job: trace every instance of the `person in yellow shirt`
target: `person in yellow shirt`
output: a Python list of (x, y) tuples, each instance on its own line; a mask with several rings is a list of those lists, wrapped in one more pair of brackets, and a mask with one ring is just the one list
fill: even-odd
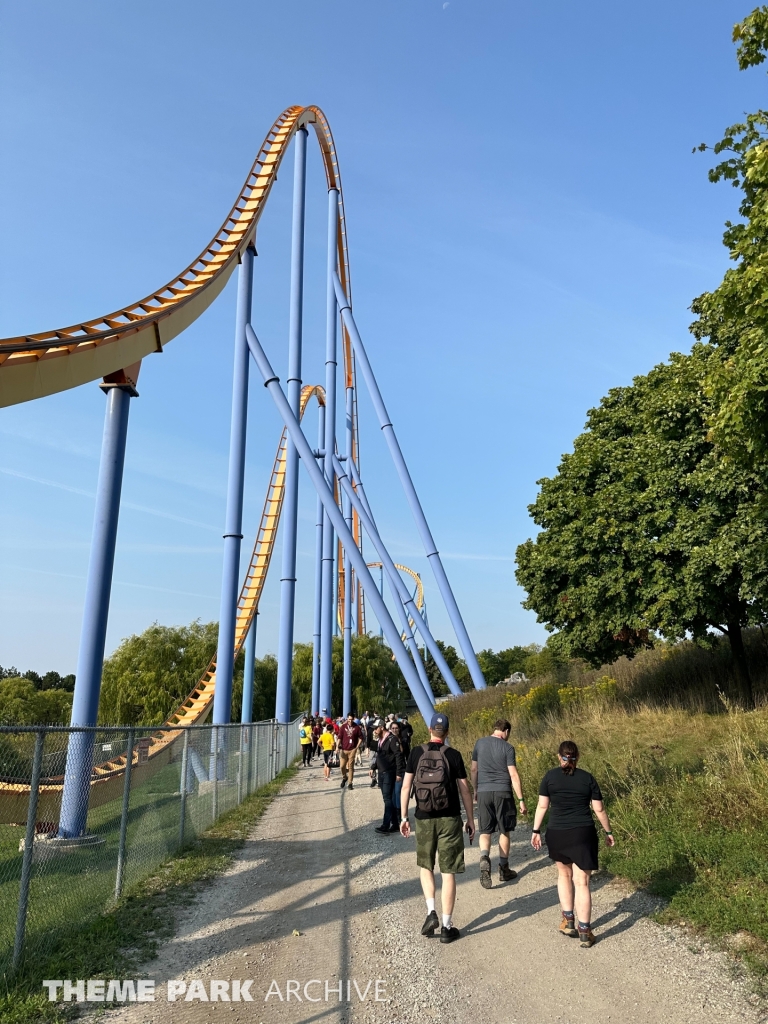
[(309, 767), (311, 763), (312, 743), (312, 731), (309, 718), (305, 716), (299, 729), (301, 750), (302, 752), (302, 766)]
[(333, 752), (336, 745), (336, 737), (333, 728), (331, 724), (327, 724), (319, 739), (320, 746), (323, 752), (324, 764), (324, 775), (326, 780), (330, 779), (331, 770), (330, 763)]

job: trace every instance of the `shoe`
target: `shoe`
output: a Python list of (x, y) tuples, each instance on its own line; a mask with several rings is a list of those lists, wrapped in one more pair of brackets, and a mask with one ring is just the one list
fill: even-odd
[(450, 943), (460, 938), (460, 932), (456, 927), (452, 926), (449, 929), (444, 926), (441, 928), (440, 943)]
[(374, 777), (371, 781), (370, 786), (372, 788), (376, 788), (377, 786), (377, 782), (375, 778)]
[(421, 932), (422, 936), (432, 936), (434, 932), (440, 925), (439, 919), (435, 911), (433, 909), (428, 915), (422, 927)]
[(349, 783), (348, 790), (351, 791), (355, 788), (354, 787), (352, 783)]
[(387, 835), (391, 834), (391, 830), (389, 827), (385, 828), (381, 826), (377, 826), (374, 830), (378, 833)]
[(486, 857), (481, 857), (480, 864), (480, 882), (482, 887), (488, 889), (492, 888), (491, 869), (490, 859)]
[(579, 927), (578, 934), (580, 941), (580, 946), (583, 948), (590, 948), (596, 943), (596, 939), (591, 929), (584, 931)]
[(347, 781), (345, 777), (341, 782), (340, 787), (340, 788), (344, 789), (347, 784)]
[(560, 922), (559, 927), (559, 932), (564, 935), (570, 937), (578, 937), (578, 931), (572, 922), (563, 917)]
[(499, 865), (499, 881), (504, 882), (514, 880), (517, 876), (517, 872), (505, 865)]

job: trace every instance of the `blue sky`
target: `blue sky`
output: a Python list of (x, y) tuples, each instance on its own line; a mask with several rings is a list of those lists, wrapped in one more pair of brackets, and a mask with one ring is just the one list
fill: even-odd
[[(464, 0), (309, 0), (198, 2), (50, 2), (0, 3), (0, 336), (34, 332), (105, 314), (157, 288), (188, 264), (221, 225), (270, 123), (290, 103), (317, 103), (330, 118), (340, 157), (349, 231), (355, 313), (476, 649), (544, 640), (545, 631), (523, 608), (514, 577), (514, 548), (533, 533), (526, 509), (602, 395), (689, 344), (690, 299), (717, 283), (728, 262), (720, 241), (723, 220), (735, 214), (738, 193), (706, 181), (711, 157), (690, 150), (765, 101), (764, 72), (738, 73), (729, 33), (751, 7), (726, 0), (651, 0), (638, 4)], [(131, 418), (107, 649), (156, 620), (169, 625), (218, 615), (230, 405), (235, 280), (213, 307), (162, 354), (146, 358)], [(0, 412), (0, 665), (72, 672), (76, 662), (104, 405), (94, 384)], [(253, 320), (279, 373), (286, 363), (291, 162), (271, 196), (259, 233)], [(362, 466), (370, 496), (393, 557), (424, 573), (430, 619), (436, 635), (454, 641), (366, 397), (361, 394)], [(316, 148), (309, 146), (304, 380), (323, 379), (325, 187)], [(244, 555), (250, 551), (280, 428), (266, 391), (258, 384), (250, 398)], [(315, 496), (302, 482), (297, 640), (310, 637)], [(277, 649), (277, 574), (274, 570), (262, 603), (258, 654)]]

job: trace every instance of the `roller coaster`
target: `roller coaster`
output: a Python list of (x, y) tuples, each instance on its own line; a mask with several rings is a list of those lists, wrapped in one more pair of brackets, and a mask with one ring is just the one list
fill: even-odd
[[(452, 694), (461, 692), (426, 622), (422, 578), (391, 557), (380, 536), (360, 473), (357, 376), (363, 377), (474, 685), (481, 689), (485, 683), (352, 313), (348, 241), (337, 153), (327, 118), (317, 106), (292, 106), (281, 113), (268, 132), (235, 203), (212, 241), (184, 271), (156, 292), (107, 316), (55, 330), (0, 340), (0, 407), (35, 400), (97, 380), (108, 397), (71, 726), (96, 726), (115, 548), (130, 400), (136, 397), (141, 362), (176, 338), (213, 303), (238, 267), (233, 396), (218, 649), (193, 689), (152, 737), (144, 772), (158, 768), (182, 728), (212, 719), (213, 724), (229, 723), (234, 660), (246, 648), (243, 722), (250, 722), (256, 617), (282, 518), (283, 530), (276, 722), (290, 720), (299, 463), (303, 465), (317, 493), (312, 711), (348, 711), (352, 705), (351, 668), (352, 607), (358, 633), (365, 633), (365, 601), (370, 604), (420, 712), (428, 717), (435, 702), (416, 637), (418, 633)], [(250, 322), (256, 230), (280, 167), (293, 141), (294, 163), (288, 377), (284, 391)], [(306, 150), (309, 127), (318, 141), (328, 188), (326, 372), (324, 385), (303, 385), (301, 379)], [(247, 572), (238, 590), (249, 367), (252, 358), (284, 423)], [(42, 780), (40, 802), (59, 811), (59, 835), (74, 839), (84, 834), (88, 808), (115, 798), (127, 765), (124, 757), (93, 765), (93, 732), (71, 735), (64, 776)], [(334, 616), (343, 634), (344, 664), (342, 709), (331, 707), (331, 658)], [(22, 781), (0, 780), (0, 822), (16, 821), (29, 789)], [(337, 438), (338, 337), (341, 333), (345, 429)], [(313, 397), (318, 407), (318, 443), (312, 448), (301, 424)], [(363, 554), (364, 533), (380, 560), (367, 563)], [(384, 601), (382, 579), (386, 578), (399, 628)], [(416, 583), (415, 595), (405, 585), (402, 572)], [(371, 577), (371, 568), (380, 568), (380, 589)]]

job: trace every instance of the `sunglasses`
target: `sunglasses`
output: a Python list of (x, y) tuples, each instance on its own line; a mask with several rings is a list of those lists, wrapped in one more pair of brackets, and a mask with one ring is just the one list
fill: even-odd
[(576, 761), (577, 759), (576, 755), (568, 754), (570, 755), (559, 755), (563, 761)]

